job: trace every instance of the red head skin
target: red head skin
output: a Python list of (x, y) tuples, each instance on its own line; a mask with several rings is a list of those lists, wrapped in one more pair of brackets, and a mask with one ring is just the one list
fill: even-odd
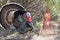
[(31, 16), (27, 16), (25, 12), (23, 15), (23, 18), (29, 22), (32, 22), (32, 17)]

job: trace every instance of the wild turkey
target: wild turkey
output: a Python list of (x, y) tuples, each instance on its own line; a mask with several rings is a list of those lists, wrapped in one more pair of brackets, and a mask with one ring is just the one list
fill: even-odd
[(15, 28), (16, 28), (18, 32), (23, 33), (27, 32), (28, 31), (33, 29), (33, 25), (31, 16), (29, 12), (27, 13), (26, 11), (20, 10), (15, 12), (15, 16), (14, 19), (15, 19), (13, 24)]

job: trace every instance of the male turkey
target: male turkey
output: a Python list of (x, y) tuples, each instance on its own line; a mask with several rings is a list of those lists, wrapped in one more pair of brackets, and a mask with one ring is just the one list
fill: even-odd
[(28, 32), (26, 31), (32, 30), (34, 26), (33, 26), (31, 14), (28, 12), (23, 10), (19, 10), (14, 13), (14, 18), (13, 25), (17, 30), (18, 32), (23, 33)]

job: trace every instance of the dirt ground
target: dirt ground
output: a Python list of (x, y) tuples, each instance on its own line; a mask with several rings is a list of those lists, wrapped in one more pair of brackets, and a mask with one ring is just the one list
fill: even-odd
[[(53, 31), (52, 30), (53, 34), (48, 34), (47, 35), (45, 30), (44, 34), (45, 33), (44, 35), (43, 32), (39, 31), (41, 30), (34, 32), (30, 31), (24, 34), (20, 34), (19, 32), (15, 31), (12, 33), (9, 32), (9, 30), (4, 31), (1, 27), (0, 30), (0, 40), (60, 40), (60, 27), (57, 25), (59, 24), (55, 25)], [(48, 33), (49, 33), (49, 32), (48, 31)]]

